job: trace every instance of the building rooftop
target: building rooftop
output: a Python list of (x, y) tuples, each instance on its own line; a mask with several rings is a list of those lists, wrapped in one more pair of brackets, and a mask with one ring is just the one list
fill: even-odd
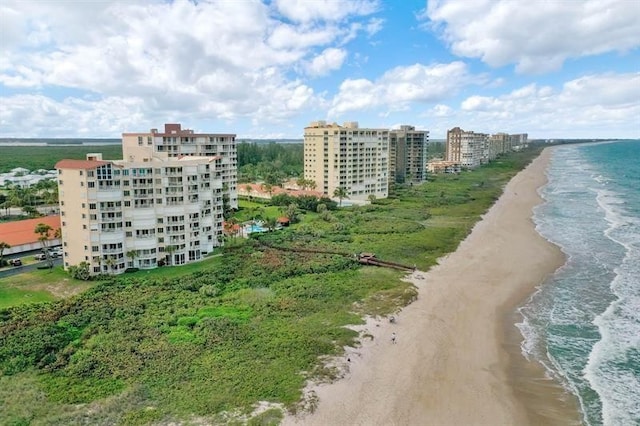
[(99, 166), (110, 163), (109, 161), (91, 160), (82, 160), (68, 159), (64, 159), (57, 162), (55, 166), (56, 169), (75, 169), (82, 170), (93, 169)]
[(35, 229), (38, 224), (43, 223), (51, 226), (53, 230), (50, 234), (51, 240), (53, 237), (54, 231), (62, 226), (61, 225), (60, 215), (51, 215), (37, 218), (3, 223), (0, 223), (0, 240), (14, 247), (26, 244), (37, 243), (38, 241), (39, 235), (34, 232)]

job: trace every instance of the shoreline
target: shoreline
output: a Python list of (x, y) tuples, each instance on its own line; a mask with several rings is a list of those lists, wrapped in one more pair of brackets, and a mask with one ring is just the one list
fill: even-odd
[[(580, 415), (575, 398), (546, 376), (542, 366), (523, 357), (520, 350), (521, 335), (515, 325), (518, 321), (516, 309), (566, 260), (560, 249), (539, 235), (532, 220), (533, 207), (543, 202), (537, 191), (547, 182), (545, 171), (550, 158), (550, 151), (546, 148), (536, 159), (509, 181), (500, 197), (456, 249), (427, 272), (415, 271), (406, 278), (418, 288), (418, 299), (397, 314), (395, 324), (380, 318), (368, 318), (365, 325), (356, 327), (360, 334), (373, 336), (362, 340), (358, 347), (346, 349), (346, 358), (335, 360), (343, 373), (342, 378), (330, 384), (309, 383), (305, 392), (319, 401), (313, 413), (285, 417), (283, 424), (325, 425), (420, 424), (580, 424)], [(391, 341), (392, 332), (398, 337)]]

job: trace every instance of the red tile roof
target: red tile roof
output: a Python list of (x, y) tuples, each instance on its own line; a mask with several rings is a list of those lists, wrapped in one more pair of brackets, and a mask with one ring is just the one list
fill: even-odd
[(51, 215), (37, 218), (3, 223), (0, 223), (0, 240), (12, 246), (16, 246), (38, 242), (39, 235), (34, 232), (35, 229), (38, 224), (43, 223), (51, 226), (53, 230), (50, 234), (50, 239), (54, 239), (53, 235), (56, 229), (60, 228), (61, 224), (60, 215)]
[(84, 170), (89, 169), (93, 169), (101, 165), (108, 164), (108, 161), (87, 160), (64, 159), (57, 162), (55, 166), (56, 169), (82, 169)]

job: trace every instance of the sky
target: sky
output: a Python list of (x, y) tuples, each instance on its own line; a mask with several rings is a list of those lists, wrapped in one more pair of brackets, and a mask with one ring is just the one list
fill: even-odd
[(119, 138), (123, 132), (144, 132), (174, 121), (201, 133), (235, 133), (240, 138), (300, 138), (310, 121), (359, 122), (360, 127), (394, 128), (405, 123), (430, 132), (431, 139), (445, 139), (447, 129), (457, 126), (480, 133), (528, 133), (530, 138), (640, 138), (640, 0), (294, 0), (38, 0), (1, 0), (0, 5), (0, 137), (38, 137)]

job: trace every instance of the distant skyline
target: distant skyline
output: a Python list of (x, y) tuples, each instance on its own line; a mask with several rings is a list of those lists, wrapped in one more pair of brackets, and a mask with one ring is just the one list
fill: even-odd
[(240, 139), (302, 139), (304, 127), (316, 119), (334, 122), (358, 121), (362, 127), (395, 127), (406, 123), (430, 131), (433, 139), (445, 139), (447, 129), (457, 126), (479, 132), (529, 133), (530, 138), (640, 138), (640, 0), (439, 0), (435, 1), (385, 0), (230, 0), (208, 1), (99, 0), (49, 1), (5, 0), (0, 3), (0, 137), (24, 137), (119, 138), (122, 132), (147, 131), (173, 121), (200, 132), (236, 133)]

